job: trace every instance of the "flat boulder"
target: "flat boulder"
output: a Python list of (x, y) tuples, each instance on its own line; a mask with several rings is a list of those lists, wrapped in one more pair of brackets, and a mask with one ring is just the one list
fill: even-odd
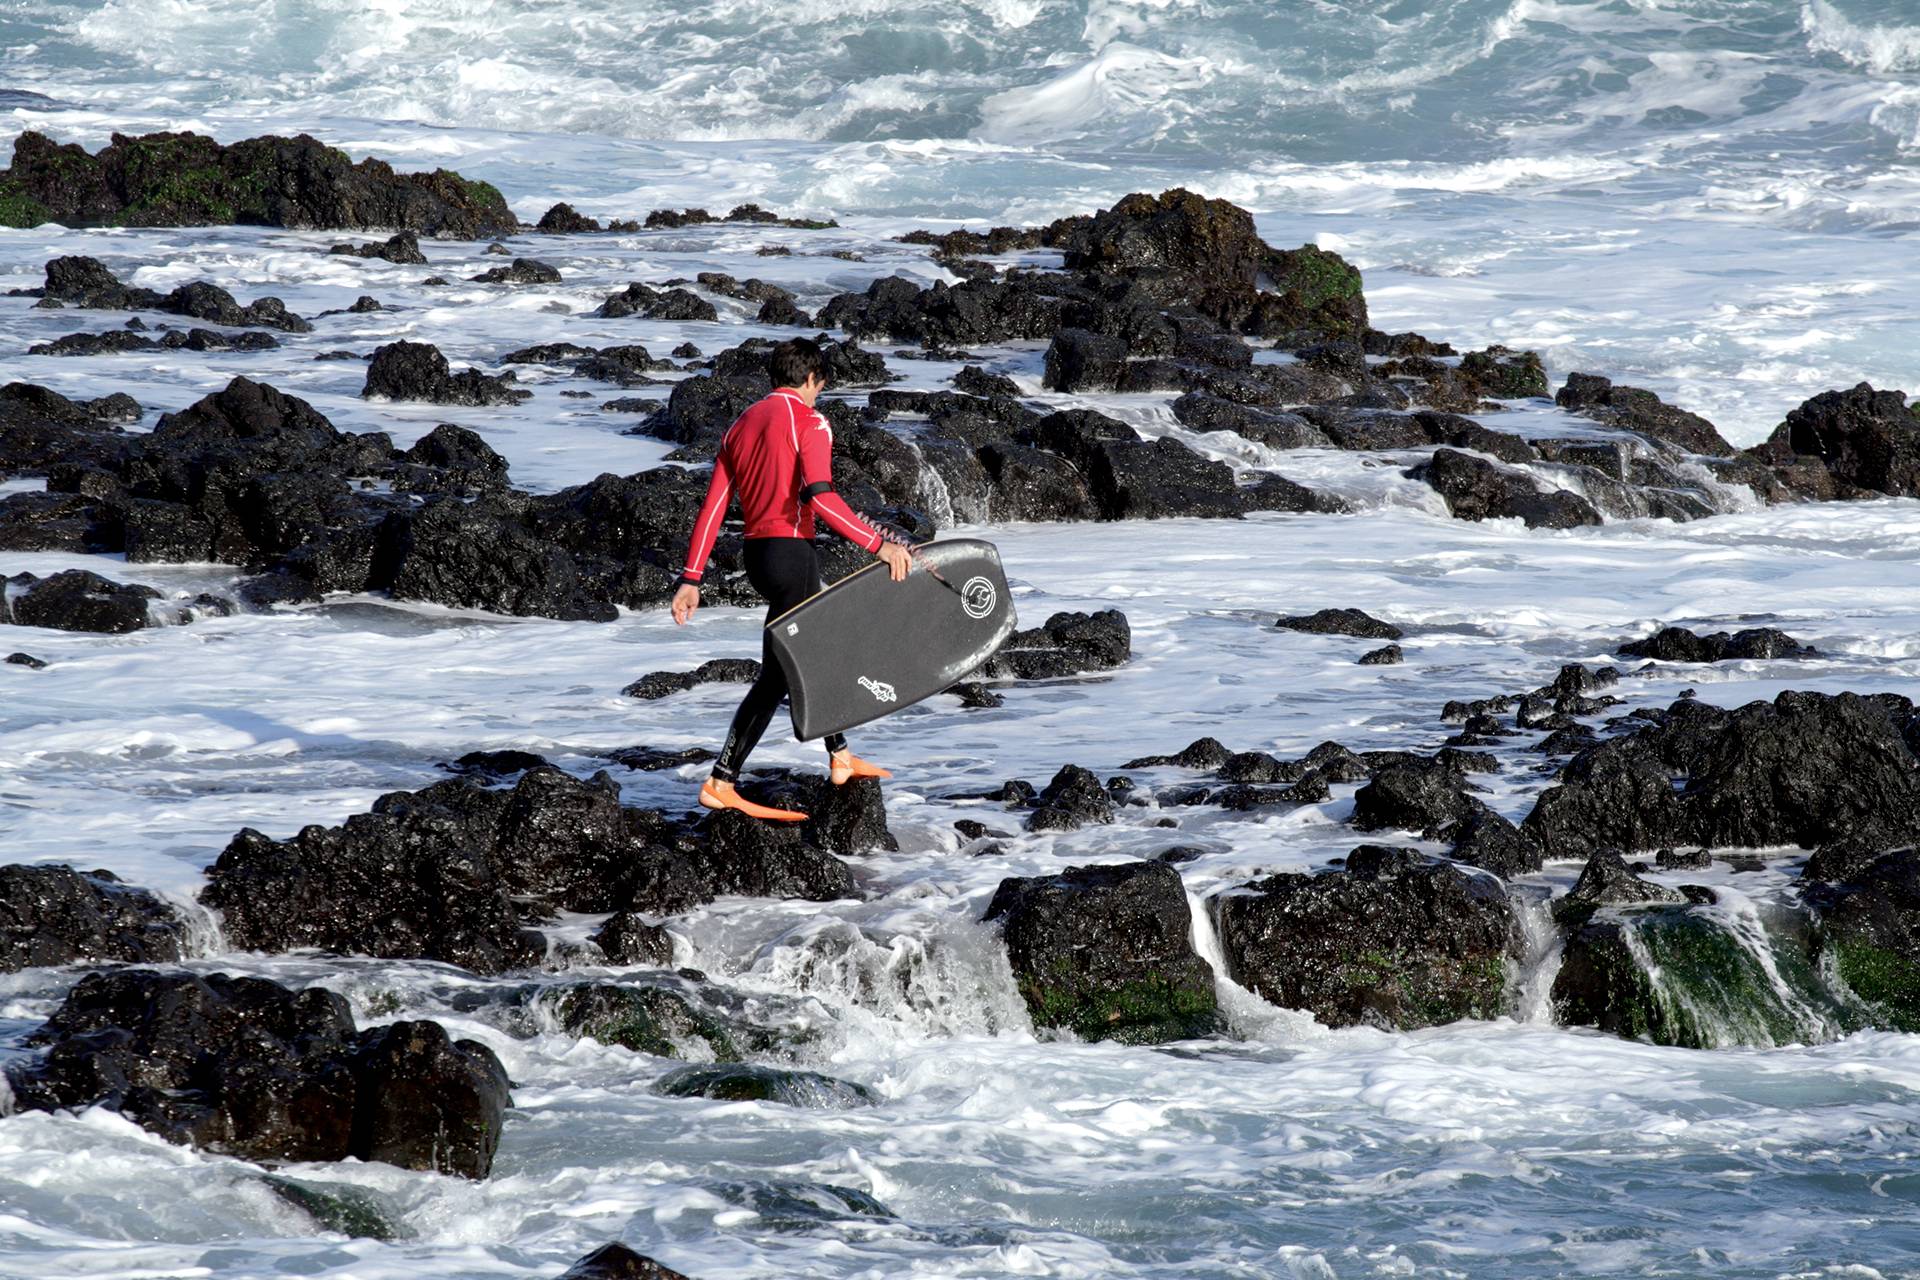
[(1213, 1035), (1219, 1024), (1213, 971), (1192, 949), (1190, 909), (1179, 873), (1162, 861), (1071, 868), (1058, 875), (1003, 880), (989, 904), (983, 920), (997, 922), (1017, 983), (1036, 1027), (1066, 1029), (1086, 1040), (1112, 1039), (1137, 1045)]
[(308, 136), (260, 136), (229, 145), (189, 132), (112, 136), (108, 146), (93, 154), (74, 144), (58, 144), (37, 131), (24, 131), (15, 141), (11, 168), (0, 172), (0, 224), (28, 227), (51, 221), (74, 227), (113, 225), (136, 227), (258, 225), (305, 229), (397, 228), (466, 240), (515, 230), (518, 224), (498, 190), (445, 169), (403, 174), (376, 158), (353, 162), (346, 153)]
[(1274, 624), (1277, 628), (1314, 634), (1335, 634), (1370, 639), (1396, 641), (1404, 638), (1403, 629), (1375, 618), (1361, 610), (1350, 608), (1326, 608), (1309, 615), (1280, 616)]
[(1284, 873), (1232, 889), (1211, 899), (1229, 976), (1279, 1007), (1306, 1010), (1329, 1027), (1363, 1025), (1402, 1030), (1443, 1024), (1466, 1018), (1492, 1019), (1509, 1011), (1508, 963), (1517, 953), (1517, 924), (1512, 907), (1497, 882), (1449, 863), (1429, 861), (1411, 850), (1363, 846), (1350, 853), (1343, 869), (1316, 874)]
[(86, 975), (32, 1039), (48, 1049), (43, 1059), (16, 1064), (7, 1072), (17, 1106), (38, 1111), (106, 1106), (169, 1141), (258, 1162), (334, 1161), (354, 1158), (478, 1179), (489, 1173), (510, 1099), (506, 1073), (489, 1048), (471, 1040), (453, 1041), (438, 1023), (411, 1020), (358, 1031), (343, 997), (319, 987), (297, 992), (265, 979), (121, 969)]

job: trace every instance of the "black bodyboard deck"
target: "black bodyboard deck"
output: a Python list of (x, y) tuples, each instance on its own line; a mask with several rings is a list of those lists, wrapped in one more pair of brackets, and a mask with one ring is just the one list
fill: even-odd
[(982, 540), (954, 539), (915, 547), (913, 570), (903, 582), (893, 582), (883, 562), (878, 560), (835, 582), (768, 623), (768, 644), (786, 674), (795, 735), (806, 741), (872, 721), (947, 689), (989, 658), (1016, 628), (1016, 615), (996, 547)]

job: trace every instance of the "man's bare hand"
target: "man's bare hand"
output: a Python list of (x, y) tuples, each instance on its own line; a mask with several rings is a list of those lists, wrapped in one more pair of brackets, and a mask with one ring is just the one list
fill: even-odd
[(672, 600), (671, 610), (675, 623), (683, 626), (692, 618), (699, 606), (699, 590), (695, 585), (683, 584), (677, 589)]
[(889, 566), (891, 579), (896, 582), (903, 581), (911, 569), (912, 560), (910, 551), (899, 543), (888, 542), (883, 544), (876, 555)]

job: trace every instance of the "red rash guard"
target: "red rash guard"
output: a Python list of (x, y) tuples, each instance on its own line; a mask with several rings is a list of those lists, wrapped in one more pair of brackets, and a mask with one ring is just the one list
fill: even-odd
[(831, 488), (831, 430), (828, 422), (791, 389), (782, 387), (741, 414), (724, 436), (703, 506), (697, 518), (682, 582), (699, 583), (732, 496), (737, 492), (744, 517), (746, 538), (813, 538), (816, 511), (833, 530), (872, 553), (885, 542), (883, 535), (853, 512)]

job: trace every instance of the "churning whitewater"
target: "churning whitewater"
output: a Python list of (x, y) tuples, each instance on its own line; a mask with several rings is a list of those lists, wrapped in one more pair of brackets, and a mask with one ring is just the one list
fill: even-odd
[[(770, 1277), (1920, 1277), (1920, 1007), (1883, 949), (1841, 948), (1838, 920), (1912, 943), (1919, 904), (1876, 856), (1915, 842), (1909, 796), (1920, 645), (1920, 451), (1903, 404), (1809, 401), (1859, 384), (1920, 391), (1920, 316), (1909, 287), (1920, 204), (1920, 14), (1902, 0), (1447, 0), (1433, 4), (1155, 0), (666, 4), (0, 0), (0, 107), (12, 128), (99, 152), (115, 134), (312, 135), (350, 155), (492, 184), (522, 226), (393, 245), (390, 227), (32, 225), (0, 230), (0, 378), (66, 399), (0, 398), (0, 643), (0, 694), (0, 863), (113, 873), (91, 904), (156, 894), (148, 967), (331, 991), (301, 1006), (349, 1098), (401, 1093), (411, 1053), (431, 1058), (447, 1128), (418, 1140), (405, 1114), (339, 1134), (339, 1158), (278, 1159), (167, 1133), (168, 1104), (46, 1107), (45, 1034), (92, 968), (29, 955), (35, 918), (1, 867), (0, 1277), (551, 1278), (614, 1240), (694, 1280)], [(742, 687), (701, 664), (760, 655), (760, 608), (736, 585), (679, 629), (659, 605), (678, 563), (654, 566), (625, 478), (705, 465), (729, 401), (675, 390), (751, 376), (764, 338), (835, 337), (841, 486), (888, 520), (996, 544), (1023, 627), (1064, 620), (970, 684), (852, 732), (895, 775), (832, 829), (784, 844), (738, 834), (728, 878), (675, 879), (719, 841), (687, 816)], [(1364, 277), (1364, 325), (1313, 337), (1350, 298), (1268, 327), (1161, 298), (1177, 333), (1122, 307), (1127, 229), (947, 246), (907, 232), (1050, 224), (1176, 186), (1244, 207), (1282, 275), (1341, 257)], [(1203, 977), (1082, 1012), (1047, 1005), (1030, 963), (1089, 887), (1069, 867), (1141, 870), (1140, 930)], [(450, 831), (524, 852), (509, 892), (449, 870), (431, 912), (359, 949), (317, 939), (325, 866), (425, 866), (357, 837), (413, 807), (415, 851)], [(221, 544), (185, 451), (271, 418), (280, 463), (348, 490), (234, 486), (221, 501), (274, 517)], [(1289, 943), (1350, 903), (1379, 940), (1423, 909), (1447, 943), (1411, 973), (1361, 955), (1287, 971)], [(1811, 430), (1883, 431), (1893, 461), (1753, 454), (1792, 413)], [(1765, 727), (1712, 718), (1792, 691), (1806, 757), (1843, 761), (1816, 795)], [(935, 333), (931, 287), (974, 278), (1008, 289), (998, 329)], [(558, 201), (601, 223), (748, 202), (813, 225), (673, 218), (593, 233), (537, 221)], [(823, 761), (776, 722), (749, 775), (802, 793)], [(1651, 659), (1621, 651), (1671, 627), (1758, 636), (1720, 662), (1669, 636)], [(22, 606), (68, 569), (156, 592)], [(1114, 292), (1039, 306), (1018, 281), (1086, 268)], [(625, 916), (561, 864), (590, 846), (640, 907)], [(1633, 733), (1667, 753), (1670, 773), (1618, 803), (1650, 759), (1599, 744)], [(1561, 396), (1576, 372), (1646, 389), (1665, 403)], [(28, 624), (96, 608), (127, 628)], [(407, 503), (466, 522), (437, 544)], [(387, 797), (441, 786), (467, 809)]]

